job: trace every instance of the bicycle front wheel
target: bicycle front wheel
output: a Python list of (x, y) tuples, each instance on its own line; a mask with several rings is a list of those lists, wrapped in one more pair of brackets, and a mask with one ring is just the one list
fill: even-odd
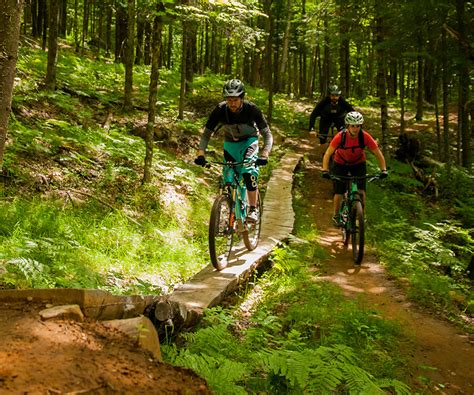
[(258, 192), (257, 198), (257, 202), (258, 218), (256, 222), (251, 223), (247, 222), (246, 226), (246, 230), (242, 234), (243, 241), (246, 247), (249, 251), (253, 250), (257, 247), (260, 235), (261, 227), (262, 208), (262, 204), (260, 199), (260, 195)]
[(211, 210), (211, 213), (209, 225), (209, 251), (212, 264), (217, 270), (222, 270), (227, 266), (230, 253), (232, 248), (233, 242), (232, 206), (230, 197), (225, 195), (219, 195), (216, 199)]
[(348, 204), (347, 201), (343, 201), (341, 211), (341, 213), (343, 213), (341, 220), (341, 225), (343, 240), (344, 246), (346, 247), (348, 246), (351, 234), (349, 219), (347, 214), (344, 214), (349, 212)]
[(351, 212), (351, 228), (352, 245), (353, 257), (355, 264), (359, 265), (362, 261), (364, 253), (364, 235), (364, 215), (361, 202), (356, 200), (353, 205)]

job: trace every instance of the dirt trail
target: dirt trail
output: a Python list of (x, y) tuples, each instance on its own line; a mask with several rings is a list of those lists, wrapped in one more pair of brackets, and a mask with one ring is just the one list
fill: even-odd
[(418, 376), (424, 376), (431, 381), (429, 393), (452, 394), (474, 394), (474, 341), (453, 326), (412, 305), (393, 281), (389, 280), (383, 268), (369, 251), (365, 254), (363, 263), (360, 267), (353, 265), (351, 250), (343, 246), (341, 232), (332, 225), (332, 184), (320, 177), (321, 161), (324, 150), (312, 137), (303, 141), (306, 145), (318, 146), (310, 151), (309, 160), (305, 163), (307, 186), (311, 189), (310, 194), (314, 197), (313, 216), (320, 232), (320, 242), (328, 251), (330, 258), (323, 264), (323, 278), (338, 284), (347, 296), (353, 298), (362, 295), (367, 304), (379, 312), (384, 318), (398, 320), (402, 324), (412, 341), (407, 345), (406, 352), (410, 365), (413, 366), (411, 385), (419, 386)]

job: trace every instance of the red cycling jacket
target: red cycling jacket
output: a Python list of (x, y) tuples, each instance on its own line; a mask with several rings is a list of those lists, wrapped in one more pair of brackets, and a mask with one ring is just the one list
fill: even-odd
[[(330, 146), (335, 148), (334, 158), (334, 162), (343, 165), (355, 165), (366, 161), (365, 147), (370, 150), (375, 150), (378, 146), (377, 142), (374, 139), (369, 133), (363, 130), (358, 132), (363, 134), (365, 148), (360, 146), (359, 140), (359, 136), (352, 137), (346, 130), (342, 130), (341, 132), (337, 133), (331, 141)], [(346, 134), (344, 143), (342, 146), (343, 134)]]

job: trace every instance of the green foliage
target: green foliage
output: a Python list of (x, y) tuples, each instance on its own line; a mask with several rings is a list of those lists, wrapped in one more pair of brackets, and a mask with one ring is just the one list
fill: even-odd
[(262, 363), (266, 372), (284, 379), (288, 390), (293, 393), (315, 393), (320, 394), (338, 392), (384, 394), (383, 389), (389, 387), (397, 394), (411, 394), (409, 387), (397, 380), (379, 381), (383, 386), (379, 386), (373, 376), (358, 366), (360, 362), (353, 349), (342, 345), (337, 345), (333, 347), (326, 347), (322, 346), (316, 349), (304, 349), (300, 351), (286, 350), (274, 350), (261, 353)]
[[(409, 393), (408, 387), (392, 375), (401, 368), (401, 361), (392, 357), (398, 353), (394, 340), (401, 337), (399, 328), (366, 311), (356, 304), (347, 303), (337, 286), (322, 282), (314, 283), (305, 271), (296, 272), (292, 270), (282, 275), (269, 273), (259, 280), (256, 287), (260, 296), (255, 307), (242, 317), (238, 309), (234, 312), (220, 308), (209, 309), (200, 327), (196, 332), (181, 336), (179, 345), (163, 345), (162, 350), (167, 361), (195, 370), (208, 381), (213, 392), (218, 393), (323, 393), (340, 392), (363, 393), (383, 393), (387, 391), (402, 394)], [(250, 291), (249, 301), (257, 297)], [(293, 251), (290, 255), (297, 257), (298, 252)]]
[[(377, 246), (380, 257), (393, 275), (404, 278), (408, 288), (409, 296), (426, 306), (440, 310), (454, 318), (467, 309), (470, 303), (474, 298), (466, 274), (466, 269), (474, 252), (474, 243), (471, 231), (463, 227), (459, 221), (449, 220), (449, 212), (440, 210), (440, 206), (429, 205), (418, 193), (399, 192), (399, 184), (394, 184), (389, 180), (402, 176), (406, 178), (406, 166), (396, 165), (382, 188), (380, 184), (371, 186), (369, 192), (369, 200), (366, 211), (371, 224), (368, 228), (368, 239)], [(461, 189), (471, 182), (460, 172), (452, 172), (463, 178)], [(469, 207), (464, 218), (469, 218)], [(459, 209), (466, 204), (458, 204)], [(455, 176), (452, 183), (457, 183)], [(465, 191), (466, 196), (472, 192)]]

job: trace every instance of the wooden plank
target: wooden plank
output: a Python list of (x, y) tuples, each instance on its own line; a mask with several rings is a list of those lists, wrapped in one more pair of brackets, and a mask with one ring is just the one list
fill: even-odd
[(229, 265), (221, 271), (217, 271), (210, 265), (177, 289), (163, 301), (157, 304), (155, 311), (155, 319), (165, 321), (167, 325), (177, 322), (182, 326), (192, 326), (201, 316), (204, 309), (217, 305), (228, 295), (246, 281), (259, 264), (266, 260), (275, 246), (288, 238), (293, 229), (295, 215), (292, 206), (292, 192), (293, 172), (302, 155), (289, 151), (281, 160), (279, 166), (273, 172), (267, 186), (263, 206), (261, 239), (257, 248), (253, 251), (247, 251), (242, 242), (234, 248)]

